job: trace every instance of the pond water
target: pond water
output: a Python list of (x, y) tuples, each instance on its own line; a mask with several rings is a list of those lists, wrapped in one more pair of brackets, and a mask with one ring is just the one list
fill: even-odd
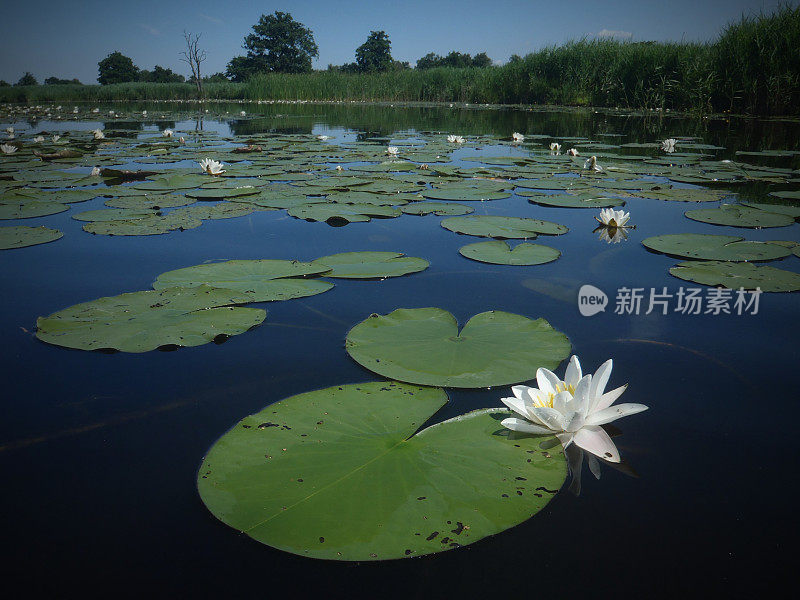
[[(615, 314), (617, 291), (624, 287), (678, 293), (679, 288), (708, 287), (673, 277), (668, 270), (682, 260), (646, 250), (641, 240), (662, 234), (693, 233), (741, 236), (748, 240), (800, 242), (799, 226), (756, 229), (713, 225), (685, 218), (684, 211), (720, 205), (624, 196), (633, 225), (625, 241), (612, 245), (598, 238), (596, 210), (549, 207), (528, 202), (518, 181), (509, 198), (467, 203), (477, 215), (530, 217), (564, 224), (570, 233), (535, 240), (562, 252), (557, 261), (531, 266), (494, 265), (469, 260), (458, 253), (463, 245), (488, 239), (456, 234), (440, 225), (445, 217), (405, 215), (336, 227), (292, 217), (283, 209), (203, 222), (199, 228), (148, 236), (90, 235), (72, 215), (105, 207), (106, 196), (92, 199), (57, 214), (1, 223), (56, 228), (65, 235), (55, 242), (0, 252), (4, 298), (0, 312), (4, 388), (0, 438), (4, 570), (28, 588), (66, 596), (79, 590), (158, 591), (161, 595), (198, 596), (291, 593), (303, 596), (335, 590), (356, 596), (566, 594), (588, 589), (597, 597), (743, 595), (787, 580), (798, 455), (790, 418), (800, 387), (792, 370), (797, 361), (798, 294), (762, 293), (757, 314), (683, 314), (673, 310), (634, 314)], [(198, 496), (196, 473), (211, 445), (242, 418), (291, 395), (343, 384), (382, 380), (349, 357), (344, 346), (346, 333), (372, 313), (437, 306), (453, 314), (461, 326), (472, 316), (492, 309), (545, 320), (567, 336), (588, 373), (613, 356), (612, 387), (629, 383), (622, 401), (647, 404), (649, 411), (613, 423), (624, 469), (604, 464), (598, 481), (584, 467), (579, 496), (564, 486), (537, 515), (499, 534), (449, 552), (402, 560), (354, 563), (305, 558), (263, 545), (215, 519)], [(197, 168), (186, 154), (177, 162), (136, 161), (136, 142), (160, 142), (163, 128), (225, 152), (251, 138), (255, 144), (277, 139), (341, 145), (380, 153), (390, 144), (405, 149), (452, 134), (466, 135), (466, 143), (452, 150), (452, 166), (468, 169), (482, 166), (471, 157), (541, 157), (550, 161), (550, 141), (580, 149), (575, 174), (590, 153), (605, 167), (650, 164), (623, 156), (668, 157), (661, 149), (618, 146), (677, 138), (718, 148), (686, 150), (711, 161), (734, 160), (776, 169), (798, 169), (798, 156), (741, 156), (736, 151), (797, 150), (800, 128), (796, 123), (674, 117), (570, 110), (538, 111), (435, 107), (308, 105), (217, 105), (201, 116), (166, 105), (100, 106), (123, 116), (100, 120), (83, 106), (80, 121), (23, 118), (20, 111), (0, 113), (0, 130), (13, 125), (19, 140), (38, 132), (71, 132), (75, 139), (96, 128), (129, 132), (124, 156), (101, 164), (126, 169)], [(397, 251), (431, 262), (425, 271), (388, 279), (332, 279), (336, 286), (325, 294), (252, 305), (269, 311), (261, 326), (225, 341), (170, 351), (93, 353), (44, 343), (35, 337), (36, 319), (80, 302), (150, 288), (157, 275), (174, 269), (229, 259), (314, 259), (338, 252)], [(436, 423), (480, 408), (500, 407), (509, 386), (447, 390), (449, 401), (430, 421)], [(754, 182), (704, 187), (738, 194), (738, 200), (775, 201), (769, 191), (797, 189), (795, 183)], [(608, 294), (608, 310), (587, 318), (579, 313), (577, 294), (588, 283)], [(791, 255), (765, 264), (800, 274), (800, 259)], [(92, 159), (58, 165), (68, 172), (87, 173)], [(525, 133), (527, 142), (516, 146), (506, 139), (514, 132)]]

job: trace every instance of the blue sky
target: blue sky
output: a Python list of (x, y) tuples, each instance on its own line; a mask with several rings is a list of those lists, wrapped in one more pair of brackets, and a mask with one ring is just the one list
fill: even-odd
[(3, 10), (5, 26), (3, 45), (6, 50), (0, 56), (0, 79), (15, 83), (27, 69), (41, 81), (47, 77), (78, 78), (85, 83), (96, 83), (97, 62), (116, 49), (133, 58), (137, 67), (151, 69), (156, 63), (188, 75), (188, 67), (178, 59), (183, 46), (182, 30), (202, 33), (202, 44), (209, 54), (203, 69), (208, 73), (223, 71), (229, 58), (242, 52), (242, 40), (261, 14), (284, 10), (313, 30), (320, 54), (314, 68), (354, 61), (354, 51), (372, 30), (385, 30), (391, 38), (393, 58), (412, 62), (430, 51), (445, 54), (453, 49), (474, 54), (485, 50), (497, 63), (505, 62), (512, 53), (523, 55), (545, 46), (587, 36), (610, 35), (632, 40), (712, 40), (724, 25), (745, 13), (773, 10), (781, 0), (626, 0), (622, 1), (550, 0), (462, 0), (458, 1), (378, 0), (299, 0), (291, 2), (260, 2), (196, 0), (192, 2), (154, 1), (122, 2), (91, 0), (76, 2), (7, 2)]

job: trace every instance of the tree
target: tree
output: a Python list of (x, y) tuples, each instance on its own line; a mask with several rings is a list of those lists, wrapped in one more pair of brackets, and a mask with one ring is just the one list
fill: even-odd
[(184, 82), (185, 80), (184, 76), (173, 72), (171, 69), (156, 65), (152, 71), (142, 69), (139, 73), (139, 81), (145, 82), (164, 83), (177, 83)]
[(98, 67), (99, 73), (98, 80), (101, 85), (137, 81), (139, 77), (139, 70), (133, 63), (132, 59), (124, 55), (118, 51), (115, 51), (99, 62)]
[(264, 57), (258, 58), (253, 58), (245, 56), (236, 56), (231, 59), (227, 65), (225, 74), (231, 81), (239, 83), (244, 82), (254, 75), (267, 72), (268, 70)]
[(207, 55), (205, 50), (200, 49), (199, 45), (199, 41), (201, 34), (192, 35), (191, 33), (184, 31), (184, 36), (187, 49), (181, 53), (184, 58), (180, 59), (189, 64), (192, 74), (192, 78), (197, 88), (198, 98), (203, 98), (203, 89), (202, 84), (203, 80), (201, 74), (201, 63), (206, 59)]
[(18, 86), (34, 86), (39, 84), (35, 78), (32, 73), (26, 71), (24, 74), (16, 84)]
[(417, 60), (415, 69), (426, 69), (438, 67), (442, 65), (443, 58), (439, 55), (435, 53), (431, 52), (421, 58)]
[(486, 52), (481, 52), (473, 57), (472, 62), (472, 66), (479, 68), (483, 68), (487, 67), (492, 66), (493, 62)]
[(0, 80), (0, 87), (9, 87), (10, 85), (7, 81), (3, 80)]
[(391, 54), (391, 43), (387, 34), (383, 31), (371, 31), (366, 41), (355, 50), (356, 60), (360, 71), (365, 72), (385, 71), (391, 68), (393, 61)]
[(523, 60), (521, 56), (517, 54), (512, 54), (509, 60), (510, 64), (511, 63), (521, 62)]
[(294, 20), (289, 13), (277, 11), (270, 15), (261, 15), (257, 24), (253, 25), (253, 32), (245, 37), (243, 46), (247, 51), (247, 57), (235, 57), (231, 62), (241, 59), (251, 59), (247, 61), (240, 60), (236, 62), (236, 67), (250, 73), (268, 71), (286, 73), (311, 72), (312, 59), (319, 56), (318, 47), (314, 40), (313, 32), (302, 24)]
[(49, 77), (44, 80), (44, 85), (84, 85), (76, 78), (70, 80), (66, 79), (62, 79), (52, 76), (54, 77)]
[(229, 81), (225, 74), (221, 72), (217, 72), (209, 76), (203, 76), (203, 83), (225, 83)]
[(472, 66), (472, 58), (470, 54), (466, 53), (461, 53), (457, 51), (451, 51), (443, 60), (443, 66), (454, 68), (464, 68)]

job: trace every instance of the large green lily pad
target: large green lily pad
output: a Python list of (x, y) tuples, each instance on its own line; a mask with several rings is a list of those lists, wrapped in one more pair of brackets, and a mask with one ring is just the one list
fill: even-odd
[(800, 218), (800, 205), (792, 204), (779, 204), (759, 202), (749, 201), (739, 201), (742, 205), (772, 213), (787, 215), (795, 219)]
[(171, 231), (192, 229), (201, 226), (203, 221), (187, 213), (174, 212), (164, 215), (155, 215), (133, 220), (127, 220), (97, 221), (88, 223), (82, 227), (87, 232), (100, 235), (123, 236), (132, 236), (164, 234)]
[(288, 214), (296, 218), (312, 221), (337, 222), (351, 223), (356, 222), (369, 222), (373, 216), (388, 218), (399, 216), (401, 211), (393, 207), (367, 204), (311, 203), (288, 208)]
[(165, 191), (186, 190), (196, 188), (211, 181), (212, 176), (201, 174), (177, 174), (156, 178), (143, 182), (135, 182), (132, 187), (138, 190), (149, 191)]
[(793, 217), (783, 214), (773, 213), (741, 205), (722, 204), (718, 209), (698, 209), (685, 212), (685, 216), (693, 220), (718, 225), (748, 228), (779, 227), (791, 225), (795, 222)]
[(55, 202), (31, 200), (26, 202), (0, 203), (0, 220), (24, 219), (51, 215), (66, 211), (69, 207), (67, 205)]
[(325, 292), (333, 287), (333, 283), (315, 279), (303, 279), (329, 273), (330, 268), (319, 264), (285, 260), (261, 259), (263, 260), (232, 260), (224, 262), (203, 264), (170, 271), (159, 275), (153, 284), (154, 289), (163, 289), (176, 286), (191, 287), (206, 285), (238, 291), (237, 303), (276, 301), (309, 296)]
[(287, 398), (241, 420), (211, 447), (198, 472), (198, 491), (207, 508), (221, 521), (261, 543), (302, 556), (331, 560), (368, 561), (411, 557), (445, 551), (472, 543), (523, 522), (542, 509), (558, 491), (567, 475), (562, 452), (544, 452), (538, 447), (544, 437), (509, 438), (498, 424), (509, 413), (501, 409), (481, 409), (417, 431), (448, 400), (442, 389), (417, 387), (394, 382), (373, 382), (332, 387)]
[(182, 207), (192, 204), (196, 201), (185, 196), (164, 194), (155, 194), (153, 195), (147, 195), (120, 197), (108, 199), (104, 204), (109, 207), (124, 209), (143, 210), (159, 210), (169, 208)]
[(186, 196), (199, 200), (215, 200), (248, 196), (252, 196), (260, 193), (262, 189), (252, 186), (216, 188), (208, 187), (197, 190), (186, 192)]
[(0, 227), (0, 249), (8, 249), (19, 248), (47, 243), (62, 238), (64, 234), (58, 230), (45, 227), (11, 226)]
[(531, 218), (475, 215), (469, 216), (458, 216), (445, 219), (441, 222), (441, 226), (457, 233), (482, 237), (492, 237), (504, 239), (535, 239), (537, 234), (552, 235), (559, 235), (567, 232), (568, 228), (560, 224)]
[(678, 278), (710, 286), (721, 286), (732, 289), (742, 288), (752, 290), (759, 288), (764, 292), (788, 292), (800, 290), (800, 274), (767, 266), (759, 266), (749, 263), (741, 263), (718, 261), (688, 261), (680, 263), (670, 269), (670, 273)]
[(718, 235), (685, 233), (687, 234), (669, 234), (646, 238), (642, 243), (645, 247), (654, 251), (677, 257), (707, 260), (740, 262), (747, 261), (767, 261), (781, 258), (791, 255), (791, 250), (776, 244), (754, 241), (744, 241), (742, 237)]
[(468, 206), (456, 203), (442, 202), (424, 202), (416, 202), (402, 207), (401, 211), (406, 214), (419, 215), (423, 215), (434, 214), (438, 216), (446, 216), (463, 215), (473, 213), (474, 209)]
[(426, 260), (421, 258), (406, 256), (401, 253), (392, 252), (364, 251), (362, 252), (350, 252), (331, 255), (316, 259), (310, 264), (317, 265), (321, 269), (331, 269), (325, 276), (337, 278), (362, 279), (394, 277), (425, 270), (431, 264)]
[(85, 211), (72, 215), (72, 218), (79, 221), (96, 222), (136, 220), (157, 215), (157, 211), (151, 210), (127, 209), (106, 208), (108, 209), (102, 209)]
[(416, 384), (448, 387), (473, 388), (513, 384), (532, 379), (539, 367), (554, 369), (570, 352), (570, 342), (564, 334), (553, 329), (547, 321), (499, 311), (484, 312), (472, 317), (459, 334), (457, 321), (453, 315), (439, 307), (414, 309), (398, 309), (387, 315), (374, 314), (351, 329), (346, 338), (346, 351), (361, 365), (385, 377)]
[(595, 209), (612, 207), (626, 204), (623, 200), (611, 198), (571, 195), (564, 194), (554, 195), (546, 195), (520, 192), (520, 195), (528, 197), (528, 201), (537, 204), (550, 207), (571, 208), (591, 208)]
[(181, 287), (127, 293), (111, 297), (106, 297), (72, 306), (37, 320), (37, 337), (42, 341), (60, 346), (84, 350), (98, 350), (111, 349), (135, 353), (146, 352), (162, 346), (196, 346), (210, 342), (220, 337), (241, 334), (264, 321), (266, 311), (259, 309), (229, 306), (239, 301), (240, 292), (203, 286), (187, 288)]
[(558, 250), (547, 246), (522, 242), (512, 249), (509, 243), (503, 240), (491, 240), (467, 245), (459, 249), (460, 254), (469, 259), (492, 264), (513, 265), (536, 265), (551, 262), (559, 258), (561, 254)]

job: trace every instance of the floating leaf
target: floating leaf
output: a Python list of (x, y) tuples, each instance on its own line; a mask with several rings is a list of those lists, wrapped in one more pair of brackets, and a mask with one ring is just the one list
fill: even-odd
[(237, 291), (237, 303), (276, 301), (309, 296), (325, 292), (333, 287), (332, 283), (320, 280), (303, 278), (326, 274), (331, 268), (321, 265), (296, 261), (263, 259), (261, 260), (234, 260), (217, 263), (202, 264), (166, 272), (158, 276), (153, 285), (154, 289), (162, 289), (176, 286), (193, 287), (205, 285)]
[(367, 204), (314, 203), (316, 204), (302, 204), (288, 209), (288, 214), (294, 217), (311, 221), (340, 222), (368, 222), (372, 216), (389, 218), (401, 215), (400, 210), (392, 207)]
[(426, 198), (433, 200), (474, 201), (488, 201), (508, 198), (512, 194), (497, 190), (495, 186), (457, 186), (423, 190), (419, 193)]
[(509, 412), (495, 408), (475, 411), (417, 431), (448, 400), (442, 389), (417, 387), (393, 382), (374, 382), (338, 386), (290, 397), (240, 421), (209, 450), (198, 472), (198, 490), (203, 502), (218, 519), (261, 543), (305, 557), (354, 561), (385, 560), (436, 553), (472, 543), (527, 520), (545, 506), (562, 485), (567, 473), (562, 452), (544, 453), (538, 446), (545, 437), (508, 438), (498, 423)]
[(559, 195), (546, 195), (528, 193), (520, 193), (519, 195), (528, 196), (529, 202), (545, 206), (568, 208), (593, 208), (591, 209), (605, 208), (625, 205), (624, 201), (619, 199), (587, 196)]
[(744, 241), (742, 237), (718, 235), (686, 233), (688, 234), (669, 234), (646, 238), (641, 244), (654, 251), (677, 257), (721, 261), (766, 261), (787, 257), (792, 252), (784, 247), (770, 243), (754, 241)]
[(153, 191), (171, 191), (196, 188), (211, 181), (211, 176), (198, 174), (176, 174), (165, 177), (155, 178), (148, 181), (135, 183), (132, 187), (138, 190)]
[(551, 262), (559, 258), (561, 254), (558, 250), (543, 245), (527, 243), (521, 243), (512, 249), (508, 242), (500, 240), (493, 240), (489, 241), (473, 243), (459, 249), (460, 254), (467, 258), (481, 262), (506, 265), (536, 265)]
[(465, 215), (474, 212), (474, 209), (468, 206), (456, 203), (440, 202), (416, 202), (402, 207), (401, 211), (406, 214), (419, 215), (427, 215), (432, 213), (438, 216)]
[(235, 291), (201, 286), (191, 288), (175, 287), (161, 290), (132, 292), (75, 305), (37, 320), (37, 337), (41, 340), (55, 345), (84, 350), (114, 349), (125, 352), (145, 352), (169, 345), (190, 347), (207, 343), (221, 336), (230, 336), (244, 333), (264, 320), (266, 313), (263, 309), (232, 307), (240, 294)]
[(108, 208), (110, 209), (102, 209), (86, 211), (74, 214), (72, 218), (79, 221), (98, 222), (129, 220), (136, 220), (157, 215), (157, 211), (151, 210), (123, 209)]
[(740, 204), (756, 209), (778, 214), (786, 215), (791, 217), (794, 219), (800, 218), (800, 206), (789, 204), (778, 204), (749, 201), (741, 201)]
[(26, 247), (46, 243), (60, 239), (64, 235), (61, 231), (45, 227), (9, 226), (0, 227), (0, 249), (9, 249)]
[(260, 189), (253, 186), (243, 186), (239, 187), (215, 187), (213, 188), (209, 187), (187, 192), (186, 196), (199, 200), (210, 200), (242, 197), (243, 196), (251, 196), (261, 193)]
[(353, 327), (347, 335), (346, 350), (359, 364), (385, 377), (417, 384), (450, 387), (473, 388), (513, 384), (531, 379), (539, 366), (553, 369), (569, 354), (570, 343), (564, 334), (555, 330), (543, 319), (533, 320), (523, 316), (499, 311), (484, 312), (471, 318), (459, 334), (457, 320), (448, 312), (439, 308), (398, 309), (385, 316), (375, 314)]
[(565, 226), (555, 223), (530, 218), (474, 215), (472, 216), (461, 216), (444, 219), (441, 223), (442, 227), (455, 232), (474, 236), (513, 239), (519, 238), (534, 239), (538, 234), (549, 235), (559, 235), (569, 231)]
[(718, 225), (748, 228), (777, 227), (787, 226), (794, 223), (794, 218), (788, 215), (773, 213), (741, 205), (722, 204), (720, 208), (712, 209), (702, 209), (687, 211), (685, 216), (693, 220)]
[(156, 215), (134, 220), (95, 222), (88, 223), (83, 226), (84, 231), (95, 234), (118, 236), (131, 236), (164, 234), (176, 230), (192, 229), (202, 225), (202, 220), (188, 214), (176, 211), (162, 216)]
[(321, 257), (310, 263), (318, 266), (322, 269), (330, 269), (330, 273), (325, 273), (326, 277), (357, 279), (395, 277), (424, 270), (431, 264), (426, 260), (421, 258), (406, 256), (401, 253), (388, 252), (364, 251), (362, 252), (350, 252)]
[(182, 207), (188, 205), (193, 204), (194, 200), (184, 196), (164, 194), (166, 195), (145, 195), (114, 198), (107, 200), (104, 204), (110, 207), (123, 209), (142, 210), (159, 210), (169, 208)]
[(31, 201), (8, 203), (0, 203), (0, 220), (23, 219), (50, 215), (59, 213), (68, 210), (68, 206), (64, 204), (53, 202), (31, 200)]
[(759, 266), (749, 263), (740, 263), (717, 261), (689, 261), (681, 263), (670, 269), (670, 273), (678, 278), (710, 286), (721, 286), (733, 289), (742, 288), (752, 290), (759, 288), (765, 292), (787, 292), (800, 290), (800, 274), (767, 266)]

